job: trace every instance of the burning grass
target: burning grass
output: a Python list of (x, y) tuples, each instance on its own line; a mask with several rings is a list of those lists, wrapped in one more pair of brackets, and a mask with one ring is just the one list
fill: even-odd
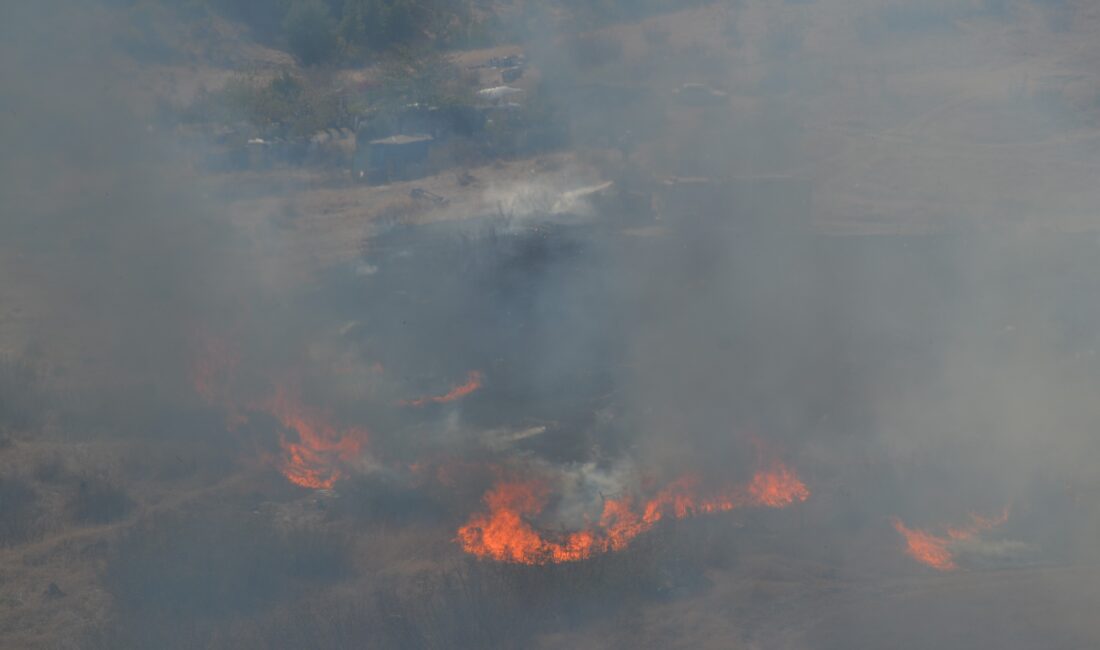
[(482, 387), (483, 375), (480, 371), (475, 370), (468, 373), (467, 379), (464, 383), (454, 386), (445, 394), (433, 396), (426, 396), (411, 400), (404, 400), (399, 402), (399, 406), (421, 407), (431, 403), (442, 404), (456, 401), (470, 395), (478, 390)]
[[(282, 457), (279, 463), (280, 470), (289, 481), (299, 486), (314, 489), (331, 489), (345, 474), (345, 465), (359, 459), (370, 436), (365, 429), (356, 427), (336, 428), (324, 414), (305, 406), (288, 390), (280, 389), (272, 400), (265, 405), (267, 410), (276, 417), (283, 428), (280, 439)], [(293, 434), (297, 439), (290, 438), (287, 434)]]
[(1008, 518), (1007, 507), (999, 516), (990, 518), (971, 513), (971, 522), (961, 527), (947, 527), (945, 535), (939, 535), (925, 530), (908, 528), (898, 517), (891, 520), (896, 531), (904, 537), (906, 544), (906, 554), (922, 564), (940, 571), (951, 571), (959, 568), (954, 548), (958, 543), (973, 540), (981, 533), (1002, 525)]
[(483, 499), (488, 511), (475, 514), (458, 530), (456, 540), (465, 551), (479, 557), (519, 564), (540, 564), (573, 562), (590, 559), (597, 555), (625, 550), (639, 535), (648, 531), (665, 518), (679, 519), (749, 507), (782, 508), (807, 499), (810, 492), (793, 471), (778, 461), (756, 472), (749, 484), (707, 492), (696, 476), (685, 476), (673, 482), (649, 499), (639, 503), (629, 496), (605, 500), (598, 521), (582, 530), (554, 535), (537, 530), (529, 521), (544, 510), (549, 499), (549, 487), (538, 480), (519, 480), (499, 482)]
[[(699, 590), (708, 584), (703, 572), (716, 555), (735, 561), (733, 522), (729, 517), (710, 520), (665, 522), (625, 551), (568, 564), (520, 565), (466, 559), (414, 573), (395, 571), (356, 576), (349, 566), (325, 564), (324, 572), (297, 571), (287, 552), (315, 557), (330, 537), (311, 530), (312, 541), (304, 548), (267, 529), (274, 542), (260, 542), (255, 535), (265, 533), (262, 523), (236, 523), (214, 529), (204, 519), (174, 524), (161, 523), (127, 537), (110, 563), (107, 581), (119, 607), (113, 626), (99, 630), (89, 641), (88, 649), (140, 647), (281, 650), (307, 647), (360, 648), (530, 648), (538, 636), (558, 629), (582, 627), (628, 608)], [(256, 542), (255, 559), (241, 556)], [(380, 539), (381, 544), (399, 544), (398, 538)], [(338, 580), (333, 572), (337, 567), (348, 583)]]

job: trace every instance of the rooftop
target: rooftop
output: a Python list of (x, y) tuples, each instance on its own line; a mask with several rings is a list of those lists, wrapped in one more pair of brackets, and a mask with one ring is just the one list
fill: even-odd
[(431, 141), (434, 139), (431, 135), (421, 134), (415, 134), (411, 135), (395, 135), (380, 139), (370, 141), (369, 144), (374, 145), (401, 145), (413, 143)]

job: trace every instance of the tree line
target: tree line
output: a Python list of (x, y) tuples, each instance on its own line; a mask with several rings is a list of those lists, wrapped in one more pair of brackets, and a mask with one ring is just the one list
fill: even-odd
[(443, 47), (462, 43), (476, 23), (469, 0), (206, 0), (211, 8), (229, 18), (247, 25), (258, 40), (285, 48), (306, 65), (333, 63), (362, 63), (374, 54), (399, 48), (421, 47), (427, 44)]

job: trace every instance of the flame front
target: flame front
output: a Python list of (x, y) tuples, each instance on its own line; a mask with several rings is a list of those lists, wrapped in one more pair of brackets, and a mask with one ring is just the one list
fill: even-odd
[(430, 403), (445, 403), (452, 402), (470, 395), (478, 390), (482, 387), (483, 376), (480, 371), (475, 370), (468, 373), (466, 381), (462, 384), (454, 387), (449, 391), (443, 395), (422, 397), (412, 400), (403, 400), (398, 403), (401, 406), (420, 407)]
[[(303, 487), (315, 489), (329, 489), (344, 475), (342, 467), (359, 457), (368, 439), (367, 430), (359, 428), (337, 429), (320, 414), (305, 407), (285, 389), (280, 389), (267, 405), (267, 410), (278, 419), (284, 430), (279, 437), (283, 454), (279, 462), (279, 469), (290, 482)], [(287, 435), (291, 430), (297, 435), (297, 441), (288, 440)]]
[(589, 556), (595, 551), (597, 540), (591, 533), (584, 531), (570, 534), (557, 541), (547, 539), (538, 533), (524, 518), (541, 512), (546, 503), (548, 491), (541, 482), (504, 482), (497, 485), (485, 495), (484, 500), (489, 509), (488, 513), (474, 515), (469, 522), (458, 530), (458, 540), (466, 551), (497, 560), (530, 564), (579, 560)]
[(922, 564), (941, 571), (951, 571), (959, 568), (952, 547), (953, 543), (972, 539), (982, 532), (1001, 525), (1008, 519), (1008, 507), (999, 516), (991, 518), (984, 517), (971, 513), (971, 523), (962, 527), (948, 527), (945, 535), (937, 535), (922, 529), (909, 529), (898, 517), (891, 520), (895, 530), (905, 538), (907, 554)]
[(599, 522), (588, 529), (557, 535), (540, 533), (528, 520), (542, 512), (548, 502), (549, 490), (541, 481), (505, 481), (499, 483), (483, 497), (488, 511), (473, 515), (467, 523), (458, 529), (456, 540), (466, 552), (480, 557), (506, 562), (529, 564), (561, 563), (586, 559), (600, 553), (623, 550), (637, 536), (651, 529), (666, 516), (679, 519), (701, 514), (727, 511), (742, 507), (764, 507), (781, 508), (807, 499), (810, 492), (794, 472), (781, 463), (775, 463), (767, 469), (758, 471), (750, 483), (716, 495), (701, 497), (698, 477), (688, 476), (676, 480), (636, 510), (629, 498), (605, 500)]

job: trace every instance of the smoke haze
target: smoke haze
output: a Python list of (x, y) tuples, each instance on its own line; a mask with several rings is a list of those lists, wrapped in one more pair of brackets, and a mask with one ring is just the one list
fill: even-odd
[[(462, 75), (507, 47), (527, 55), (520, 108), (488, 107), (485, 133), (441, 142), (423, 178), (366, 185), (345, 166), (275, 165), (219, 170), (225, 135), (190, 135), (184, 86), (196, 106), (235, 73), (275, 79), (286, 70), (337, 91), (351, 116), (391, 60), (299, 66), (270, 38), (200, 4), (56, 1), (3, 8), (0, 20), (0, 360), (33, 366), (42, 407), (34, 424), (9, 424), (0, 398), (0, 489), (29, 495), (27, 534), (0, 536), (0, 570), (23, 594), (6, 606), (12, 622), (12, 647), (417, 647), (1076, 648), (1096, 646), (1100, 523), (1096, 388), (1100, 387), (1100, 243), (1096, 228), (1097, 15), (1083, 2), (850, 0), (649, 4), (610, 19), (596, 3), (488, 3), (472, 12), (501, 33), (497, 51), (448, 46)], [(133, 46), (138, 33), (154, 33), (173, 54)], [(211, 41), (233, 53), (213, 57), (178, 45)], [(348, 124), (365, 143), (367, 107)]]

